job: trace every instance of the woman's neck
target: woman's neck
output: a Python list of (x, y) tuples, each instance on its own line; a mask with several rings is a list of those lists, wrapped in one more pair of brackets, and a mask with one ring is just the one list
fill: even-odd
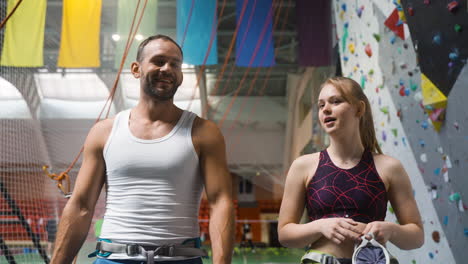
[(330, 144), (327, 150), (330, 154), (340, 160), (346, 161), (347, 160), (360, 159), (365, 149), (363, 145), (358, 130), (357, 132), (341, 136), (330, 136)]

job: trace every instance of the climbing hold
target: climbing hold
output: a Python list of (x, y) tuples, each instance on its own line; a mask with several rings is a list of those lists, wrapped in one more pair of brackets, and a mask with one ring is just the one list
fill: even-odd
[(419, 142), (420, 146), (423, 147), (425, 146), (425, 141), (422, 139), (420, 139)]
[(457, 11), (455, 10), (457, 10), (459, 5), (458, 1), (451, 1), (447, 6), (448, 10), (453, 13)]
[(459, 193), (457, 192), (454, 193), (449, 196), (449, 200), (452, 202), (456, 202), (460, 201), (461, 197)]
[(456, 32), (461, 32), (462, 30), (462, 26), (458, 24), (455, 24), (454, 29)]
[(433, 40), (432, 40), (434, 44), (440, 45), (441, 43), (441, 38), (440, 34), (436, 34), (435, 36), (434, 34)]
[(350, 43), (348, 46), (349, 51), (350, 51), (353, 55), (355, 51), (355, 47), (354, 43)]
[(414, 16), (414, 9), (411, 7), (408, 8), (408, 13), (410, 16)]
[(382, 107), (381, 109), (380, 107), (380, 111), (385, 114), (388, 114), (389, 112), (388, 107)]
[(402, 86), (399, 91), (400, 96), (405, 96), (406, 92), (405, 94), (405, 88), (406, 87)]
[(433, 184), (432, 186), (431, 184), (431, 195), (433, 200), (437, 199), (438, 198), (437, 187), (437, 186)]
[(441, 242), (440, 241), (440, 233), (437, 231), (433, 231), (432, 236), (433, 240), (437, 243)]
[(424, 0), (424, 4), (427, 5), (431, 4), (430, 3), (430, 0)]
[(359, 9), (358, 7), (356, 11), (359, 18), (362, 16), (362, 13), (364, 9), (364, 6), (361, 6)]
[(371, 57), (372, 55), (372, 49), (370, 45), (371, 44), (367, 44), (365, 47), (365, 52), (368, 57)]
[(381, 42), (380, 41), (381, 38), (379, 34), (374, 33), (373, 36), (376, 40), (377, 42)]
[(458, 52), (452, 52), (449, 54), (449, 58), (452, 60), (457, 60), (458, 58)]
[(423, 129), (427, 129), (428, 127), (429, 126), (427, 121), (423, 121), (421, 125), (421, 126)]
[(347, 9), (347, 6), (344, 2), (341, 6), (341, 8), (345, 13)]
[(424, 153), (420, 155), (420, 160), (424, 163), (428, 162), (427, 161), (427, 155)]

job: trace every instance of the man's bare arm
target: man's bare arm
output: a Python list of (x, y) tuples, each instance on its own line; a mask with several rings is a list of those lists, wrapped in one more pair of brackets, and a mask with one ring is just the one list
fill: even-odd
[(209, 230), (213, 254), (213, 263), (218, 264), (226, 263), (231, 263), (234, 235), (234, 209), (232, 201), (232, 179), (227, 167), (224, 138), (215, 124), (209, 121), (203, 121), (199, 119), (196, 131), (196, 136), (200, 150), (200, 164), (202, 173), (204, 178), (206, 194), (211, 208)]
[(105, 120), (95, 125), (89, 133), (84, 145), (83, 160), (73, 191), (72, 195), (65, 207), (59, 224), (55, 249), (51, 263), (54, 264), (60, 264), (71, 263), (81, 247), (89, 230), (95, 206), (105, 180), (105, 165), (102, 153), (103, 147), (111, 128), (111, 121)]

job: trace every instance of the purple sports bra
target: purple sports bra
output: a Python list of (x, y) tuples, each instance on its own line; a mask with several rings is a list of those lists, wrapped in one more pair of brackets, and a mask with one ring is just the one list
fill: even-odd
[(306, 195), (306, 205), (309, 218), (311, 221), (323, 218), (342, 217), (348, 217), (358, 222), (367, 223), (374, 221), (380, 221), (384, 220), (386, 215), (388, 198), (384, 183), (378, 174), (375, 166), (373, 157), (371, 151), (365, 150), (360, 161), (355, 167), (348, 169), (342, 169), (335, 166), (328, 155), (327, 150), (322, 150), (320, 154), (319, 164), (315, 174), (307, 186)]

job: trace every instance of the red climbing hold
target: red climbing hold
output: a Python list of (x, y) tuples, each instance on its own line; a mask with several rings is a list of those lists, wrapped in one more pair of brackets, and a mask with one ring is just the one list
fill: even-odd
[(455, 12), (457, 9), (459, 5), (458, 1), (451, 1), (447, 6), (448, 10), (451, 12)]
[(371, 57), (372, 55), (372, 51), (370, 43), (369, 45), (368, 43), (365, 47), (365, 53), (366, 53), (368, 57)]

